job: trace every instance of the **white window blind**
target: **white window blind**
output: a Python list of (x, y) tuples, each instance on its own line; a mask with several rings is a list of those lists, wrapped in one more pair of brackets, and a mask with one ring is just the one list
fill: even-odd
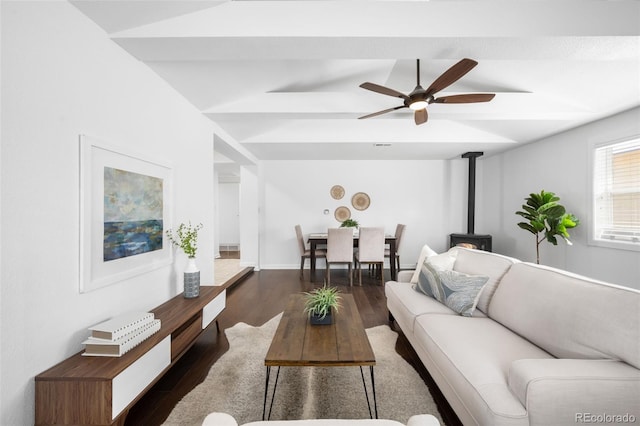
[(614, 242), (624, 245), (640, 247), (640, 137), (635, 139), (597, 147), (594, 154), (594, 182), (593, 186), (594, 208), (594, 223), (593, 236), (595, 240)]

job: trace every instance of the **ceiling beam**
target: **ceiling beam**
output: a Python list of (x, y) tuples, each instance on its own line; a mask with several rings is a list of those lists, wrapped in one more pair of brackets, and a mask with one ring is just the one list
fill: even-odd
[(461, 37), (484, 36), (488, 37), (575, 36), (640, 36), (640, 4), (636, 1), (604, 1), (582, 0), (564, 1), (546, 0), (542, 1), (449, 1), (445, 2), (411, 1), (370, 1), (364, 2), (350, 1), (230, 1), (216, 7), (112, 34), (114, 38), (192, 37), (203, 38), (234, 37), (339, 37), (421, 37)]

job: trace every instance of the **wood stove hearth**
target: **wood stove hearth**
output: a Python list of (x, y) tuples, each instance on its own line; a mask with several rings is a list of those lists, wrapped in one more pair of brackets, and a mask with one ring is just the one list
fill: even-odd
[(475, 248), (477, 249), (492, 252), (492, 235), (468, 234), (450, 234), (450, 247), (453, 247), (459, 245), (470, 248)]

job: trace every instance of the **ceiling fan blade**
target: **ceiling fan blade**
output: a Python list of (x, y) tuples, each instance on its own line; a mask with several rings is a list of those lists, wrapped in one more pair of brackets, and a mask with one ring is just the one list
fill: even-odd
[(398, 97), (402, 99), (409, 100), (408, 96), (402, 93), (392, 89), (369, 82), (365, 82), (360, 85), (360, 87), (369, 90), (379, 93), (384, 94), (389, 96)]
[(387, 109), (373, 113), (363, 116), (357, 118), (359, 119), (364, 119), (373, 117), (387, 113), (396, 110), (403, 108), (407, 108), (405, 107), (407, 106), (403, 105)]
[(434, 103), (468, 103), (487, 102), (492, 100), (495, 96), (495, 94), (464, 94), (460, 95), (456, 95), (440, 97), (433, 100)]
[(478, 63), (472, 59), (464, 58), (446, 71), (432, 83), (426, 91), (426, 95), (430, 96), (442, 90), (455, 82), (475, 67)]
[(428, 114), (426, 109), (416, 110), (414, 116), (414, 120), (416, 125), (419, 125), (424, 123), (427, 122), (428, 116)]

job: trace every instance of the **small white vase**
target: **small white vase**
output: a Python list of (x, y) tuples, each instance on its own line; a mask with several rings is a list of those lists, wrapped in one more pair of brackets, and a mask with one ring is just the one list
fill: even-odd
[(184, 298), (194, 298), (199, 296), (200, 282), (200, 272), (197, 266), (196, 261), (196, 257), (192, 258), (188, 258), (188, 262), (187, 266), (184, 271)]

